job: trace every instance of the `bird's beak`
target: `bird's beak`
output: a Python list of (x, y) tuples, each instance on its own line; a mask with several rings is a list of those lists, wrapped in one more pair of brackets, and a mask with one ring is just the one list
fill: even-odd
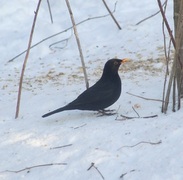
[(127, 58), (125, 58), (121, 60), (121, 64), (129, 61), (131, 59)]

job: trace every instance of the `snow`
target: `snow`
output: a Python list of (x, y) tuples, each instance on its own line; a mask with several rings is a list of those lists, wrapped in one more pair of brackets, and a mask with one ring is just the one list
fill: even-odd
[[(25, 73), (19, 119), (14, 119), (20, 73), (25, 54), (10, 62), (9, 61), (27, 48), (28, 41), (37, 1), (19, 0), (0, 2), (1, 7), (0, 16), (1, 23), (0, 30), (1, 35), (0, 48), (1, 55), (0, 100), (0, 180), (38, 179), (69, 180), (73, 179), (78, 180), (84, 179), (93, 180), (104, 179), (114, 180), (118, 179), (131, 180), (183, 180), (183, 142), (182, 138), (183, 134), (182, 128), (183, 109), (173, 113), (170, 107), (166, 115), (161, 113), (161, 102), (153, 100), (147, 100), (130, 95), (130, 93), (150, 99), (162, 99), (162, 94), (165, 71), (165, 65), (163, 49), (162, 20), (159, 14), (137, 25), (139, 21), (159, 11), (157, 1), (138, 1), (132, 0), (118, 1), (114, 14), (122, 28), (120, 31), (109, 16), (98, 18), (93, 17), (103, 16), (108, 14), (102, 2), (97, 0), (89, 1), (70, 1), (76, 22), (78, 23), (89, 18), (94, 18), (82, 23), (77, 26), (85, 60), (90, 86), (99, 79), (106, 61), (114, 57), (132, 59), (121, 67), (119, 73), (123, 83), (123, 91), (119, 100), (109, 108), (117, 110), (117, 115), (98, 117), (97, 112), (83, 111), (66, 111), (43, 119), (41, 115), (69, 103), (85, 89), (84, 79), (73, 30), (69, 29), (65, 32), (40, 44), (31, 50)], [(71, 27), (70, 17), (64, 1), (50, 1), (54, 23), (51, 25), (46, 1), (42, 1), (33, 39), (33, 45), (47, 37)], [(172, 2), (168, 2), (167, 15), (173, 30)], [(112, 11), (115, 6), (115, 1), (107, 1)], [(120, 115), (137, 117), (132, 119), (125, 119)], [(49, 45), (59, 41), (63, 41), (50, 48)], [(158, 117), (142, 118), (155, 115)]]

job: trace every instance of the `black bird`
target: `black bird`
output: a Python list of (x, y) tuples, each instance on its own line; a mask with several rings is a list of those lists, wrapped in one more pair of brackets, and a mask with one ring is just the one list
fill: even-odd
[(126, 58), (121, 60), (119, 59), (112, 59), (107, 61), (104, 67), (103, 73), (101, 77), (98, 82), (86, 90), (81, 94), (73, 101), (65, 106), (50, 112), (42, 116), (43, 118), (62, 111), (69, 110), (76, 110), (74, 109), (83, 110), (102, 111), (117, 101), (120, 96), (121, 92), (121, 80), (118, 74), (118, 70), (121, 64), (128, 61)]

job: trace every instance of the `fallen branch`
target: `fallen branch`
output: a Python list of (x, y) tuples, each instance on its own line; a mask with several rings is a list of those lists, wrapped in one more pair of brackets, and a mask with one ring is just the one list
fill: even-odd
[(85, 126), (88, 125), (86, 123), (84, 124), (73, 128), (73, 129), (77, 129)]
[(134, 169), (133, 170), (129, 170), (131, 171), (124, 173), (119, 177), (122, 178), (129, 173), (137, 171)]
[(133, 106), (132, 107), (132, 108), (137, 115), (139, 119), (140, 117), (140, 116), (138, 112), (137, 112)]
[(64, 145), (55, 147), (49, 148), (52, 149), (56, 149), (68, 147), (73, 145), (71, 144), (66, 144), (68, 145)]
[(163, 100), (157, 99), (148, 98), (137, 95), (127, 92), (126, 93), (128, 94), (142, 99), (147, 100), (154, 101), (163, 102)]
[(67, 165), (67, 163), (51, 163), (49, 164), (45, 164), (32, 166), (28, 167), (18, 170), (7, 170), (0, 172), (1, 173), (7, 172), (18, 173), (28, 170), (35, 168), (49, 166), (54, 166), (58, 165), (56, 166), (61, 165)]
[(105, 180), (104, 176), (102, 174), (95, 165), (96, 164), (92, 162), (90, 166), (87, 170), (88, 172), (92, 167), (95, 168), (100, 175), (103, 180)]
[(123, 146), (117, 149), (118, 150), (122, 149), (123, 148), (132, 148), (139, 145), (140, 144), (144, 144), (157, 145), (161, 144), (163, 142), (160, 140), (157, 142), (152, 142), (146, 141), (142, 141), (134, 145), (128, 146)]
[(117, 118), (114, 120), (119, 121), (123, 121), (127, 119), (131, 119), (144, 118), (144, 119), (147, 118), (145, 119), (150, 118), (154, 118), (159, 116), (157, 115), (145, 116), (141, 117), (131, 116), (119, 115), (123, 118), (125, 119), (117, 119)]
[(141, 117), (138, 112), (137, 112), (133, 106), (132, 107), (132, 108), (137, 115), (138, 116), (131, 116), (119, 115), (125, 119), (118, 119), (118, 115), (115, 120), (120, 121), (122, 121), (128, 119), (142, 118), (151, 118), (158, 117), (158, 115), (154, 115), (146, 116)]

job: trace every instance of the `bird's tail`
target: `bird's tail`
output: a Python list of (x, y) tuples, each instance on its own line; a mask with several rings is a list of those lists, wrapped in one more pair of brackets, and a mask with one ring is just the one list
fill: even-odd
[(52, 115), (56, 113), (58, 113), (65, 110), (70, 110), (66, 107), (68, 106), (63, 106), (65, 107), (62, 107), (58, 109), (55, 110), (43, 115), (42, 117), (44, 118), (48, 116)]

